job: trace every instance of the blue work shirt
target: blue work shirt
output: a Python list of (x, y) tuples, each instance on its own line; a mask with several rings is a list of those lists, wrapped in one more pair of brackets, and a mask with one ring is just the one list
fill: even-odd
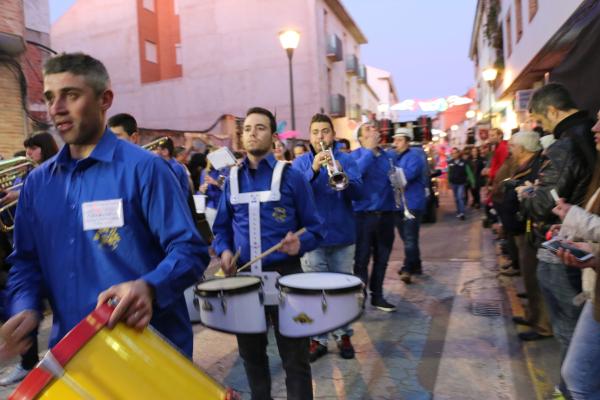
[[(306, 252), (314, 250), (323, 239), (321, 221), (316, 209), (313, 193), (309, 185), (299, 172), (290, 167), (286, 167), (283, 172), (280, 189), (281, 197), (279, 201), (264, 202), (260, 204), (261, 251), (263, 252), (281, 241), (289, 231), (294, 232), (305, 226), (307, 231), (299, 237), (301, 245), (300, 252), (296, 258)], [(232, 204), (229, 177), (226, 181), (223, 194), (219, 203), (217, 216), (213, 228), (215, 238), (212, 244), (217, 254), (221, 255), (226, 249), (235, 252), (239, 247), (241, 251), (238, 265), (242, 265), (251, 260), (250, 254), (249, 231), (249, 217), (248, 204)], [(245, 159), (238, 171), (239, 189), (240, 193), (270, 190), (273, 172), (277, 162), (271, 153), (259, 162), (257, 170), (250, 169), (248, 159)], [(281, 265), (289, 262), (292, 257), (282, 252), (275, 252), (262, 259), (263, 268), (272, 265)]]
[[(208, 208), (217, 209), (222, 194), (222, 190), (219, 186), (208, 183), (206, 193), (206, 207)], [(218, 181), (221, 175), (227, 177), (229, 172), (225, 169), (222, 173), (218, 170), (212, 169), (207, 173), (206, 171), (202, 171), (200, 178), (200, 185), (205, 183), (207, 174), (216, 181)]]
[[(154, 288), (155, 300), (151, 324), (175, 345), (191, 357), (193, 341), (192, 331), (183, 294), (185, 289), (198, 281), (209, 260), (206, 246), (197, 232), (185, 199), (167, 163), (158, 156), (120, 139), (107, 129), (91, 154), (86, 159), (76, 160), (71, 158), (69, 146), (64, 146), (58, 154), (37, 168), (29, 175), (21, 192), (16, 214), (14, 250), (8, 260), (12, 264), (8, 284), (11, 316), (25, 310), (41, 310), (42, 297), (48, 296), (53, 312), (53, 327), (50, 339), (51, 347), (95, 308), (98, 295), (112, 285), (142, 278)], [(83, 231), (82, 203), (110, 199), (122, 199), (124, 226)]]
[(357, 163), (363, 181), (362, 194), (362, 199), (357, 201), (353, 201), (353, 207), (355, 212), (375, 211), (392, 211), (397, 210), (395, 204), (393, 190), (389, 178), (390, 169), (394, 158), (392, 154), (380, 149), (377, 157), (371, 150), (360, 147), (352, 152), (351, 155)]
[(168, 162), (172, 169), (178, 182), (182, 189), (185, 197), (187, 197), (191, 189), (190, 187), (188, 174), (187, 169), (184, 165), (180, 163), (174, 158), (170, 158)]
[(312, 188), (319, 214), (323, 220), (323, 226), (326, 232), (324, 240), (320, 243), (318, 247), (335, 246), (342, 246), (354, 244), (356, 240), (355, 220), (352, 205), (352, 200), (360, 200), (362, 193), (362, 180), (356, 163), (351, 156), (340, 151), (334, 146), (334, 158), (341, 164), (343, 172), (347, 175), (349, 183), (347, 188), (342, 191), (335, 191), (329, 184), (329, 178), (326, 166), (322, 166), (315, 175), (312, 166), (315, 156), (314, 151), (311, 146), (311, 151), (300, 156), (294, 160), (292, 167), (302, 173), (305, 179)]
[(395, 153), (395, 166), (402, 168), (407, 182), (406, 186), (404, 189), (406, 202), (407, 201), (409, 210), (418, 210), (423, 211), (426, 206), (426, 186), (424, 182), (424, 175), (423, 175), (426, 165), (421, 153), (417, 149), (410, 148), (402, 153)]

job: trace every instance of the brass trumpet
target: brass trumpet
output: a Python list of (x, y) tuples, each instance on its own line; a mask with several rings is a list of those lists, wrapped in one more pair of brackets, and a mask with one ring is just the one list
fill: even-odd
[[(0, 162), (0, 190), (5, 193), (12, 191), (19, 190), (23, 185), (25, 178), (30, 171), (36, 167), (36, 163), (25, 157), (18, 157)], [(11, 232), (14, 228), (14, 222), (16, 207), (18, 199), (0, 207), (0, 231), (5, 232)]]
[(141, 147), (149, 151), (153, 151), (155, 150), (160, 146), (161, 146), (165, 143), (167, 139), (170, 139), (167, 137), (161, 137), (146, 144)]
[(322, 152), (327, 152), (329, 160), (325, 163), (327, 170), (329, 178), (328, 182), (331, 188), (336, 191), (342, 191), (346, 189), (349, 183), (348, 176), (343, 172), (339, 170), (332, 150), (331, 148), (326, 148), (325, 144), (321, 140), (320, 144)]

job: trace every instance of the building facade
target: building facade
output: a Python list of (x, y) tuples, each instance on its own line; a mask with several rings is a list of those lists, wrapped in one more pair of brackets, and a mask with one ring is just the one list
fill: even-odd
[[(155, 129), (198, 130), (209, 126), (224, 113), (242, 117), (249, 106), (263, 106), (276, 112), (279, 121), (286, 121), (286, 130), (292, 129), (287, 55), (279, 43), (278, 34), (285, 29), (293, 29), (301, 33), (300, 43), (293, 56), (296, 127), (301, 137), (307, 137), (310, 117), (316, 112), (326, 111), (336, 118), (336, 127), (340, 136), (350, 136), (349, 120), (357, 120), (368, 110), (363, 103), (364, 69), (360, 60), (360, 46), (368, 41), (339, 0), (251, 0), (242, 2), (235, 0), (78, 0), (51, 28), (52, 47), (59, 51), (83, 51), (103, 61), (108, 68), (116, 96), (110, 113), (128, 112), (135, 116), (142, 127)], [(98, 9), (103, 9), (101, 18), (97, 18)]]

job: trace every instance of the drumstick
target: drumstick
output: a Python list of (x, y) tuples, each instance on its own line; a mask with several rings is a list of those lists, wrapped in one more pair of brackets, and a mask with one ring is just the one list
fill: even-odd
[[(276, 251), (278, 250), (283, 246), (282, 242), (279, 242), (279, 243), (270, 248), (258, 256), (241, 267), (236, 271), (239, 272), (247, 268), (256, 262)], [(301, 229), (295, 232), (294, 235), (299, 236), (306, 232), (306, 228), (301, 228)]]

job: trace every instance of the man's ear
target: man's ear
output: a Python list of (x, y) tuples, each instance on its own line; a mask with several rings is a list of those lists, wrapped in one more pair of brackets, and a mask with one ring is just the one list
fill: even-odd
[(106, 89), (100, 96), (100, 104), (101, 108), (105, 113), (112, 105), (112, 103), (114, 98), (114, 94), (112, 90), (110, 89)]

